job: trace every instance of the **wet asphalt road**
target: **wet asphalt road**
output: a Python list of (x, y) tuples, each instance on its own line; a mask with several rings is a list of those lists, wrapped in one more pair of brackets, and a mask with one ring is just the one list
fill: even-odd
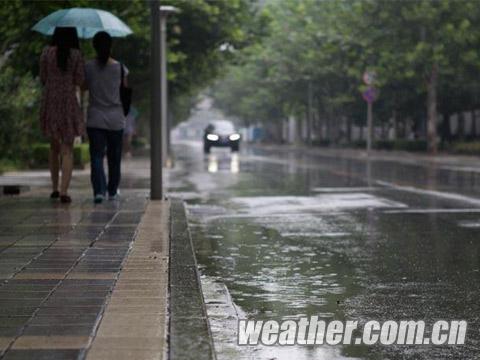
[[(476, 168), (426, 164), (408, 160), (368, 162), (364, 159), (351, 159), (277, 148), (247, 148), (237, 155), (215, 148), (209, 156), (203, 156), (200, 144), (184, 143), (175, 145), (176, 167), (170, 174), (169, 189), (172, 196), (180, 196), (187, 200), (192, 235), (202, 276), (202, 282), (216, 348), (219, 359), (473, 359), (480, 358), (479, 326), (480, 308), (480, 170)], [(462, 346), (302, 346), (239, 348), (235, 343), (236, 317), (258, 319), (293, 319), (306, 315), (317, 315), (325, 320), (340, 319), (357, 320), (361, 323), (370, 320), (425, 320), (427, 326), (437, 320), (468, 320), (467, 343)]]

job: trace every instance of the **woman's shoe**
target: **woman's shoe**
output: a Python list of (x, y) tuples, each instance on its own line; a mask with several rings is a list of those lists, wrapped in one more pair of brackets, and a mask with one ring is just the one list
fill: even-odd
[(96, 194), (98, 195), (95, 195), (94, 199), (94, 203), (97, 204), (101, 204), (103, 202), (104, 196), (100, 194)]
[(53, 191), (50, 195), (50, 199), (57, 199), (61, 196), (60, 195), (59, 191)]
[(61, 203), (71, 203), (72, 201), (71, 197), (67, 195), (60, 195), (60, 199)]
[(111, 195), (109, 193), (109, 200), (113, 201), (114, 200), (119, 200), (120, 198), (120, 192), (118, 189), (117, 192), (115, 194)]

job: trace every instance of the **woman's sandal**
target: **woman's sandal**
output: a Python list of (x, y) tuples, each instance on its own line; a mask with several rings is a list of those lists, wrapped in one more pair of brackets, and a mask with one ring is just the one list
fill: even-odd
[(72, 201), (71, 197), (67, 195), (60, 195), (60, 199), (61, 203), (71, 203)]
[(59, 191), (53, 191), (50, 195), (50, 199), (57, 199), (61, 196), (60, 195)]

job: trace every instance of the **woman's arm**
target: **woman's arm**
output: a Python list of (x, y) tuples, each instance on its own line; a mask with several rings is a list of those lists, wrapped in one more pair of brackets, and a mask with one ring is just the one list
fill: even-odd
[(41, 56), (40, 57), (40, 79), (42, 83), (42, 85), (45, 85), (47, 78), (48, 67), (47, 66), (47, 56), (46, 51), (47, 53), (47, 48), (45, 48), (42, 52)]
[(123, 72), (123, 85), (124, 87), (128, 87), (128, 77), (129, 71), (127, 67), (124, 64), (120, 63), (120, 66), (122, 66)]
[(74, 83), (82, 89), (86, 86), (85, 83), (85, 65), (83, 57), (79, 51), (78, 52), (76, 51), (75, 53), (76, 59), (74, 71)]
[(82, 86), (80, 87), (83, 92), (87, 91), (89, 90), (88, 86), (89, 78), (89, 69), (87, 64), (84, 64), (84, 81)]

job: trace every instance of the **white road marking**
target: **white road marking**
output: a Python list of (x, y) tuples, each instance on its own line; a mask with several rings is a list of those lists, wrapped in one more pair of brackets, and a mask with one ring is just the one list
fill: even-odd
[(456, 193), (444, 192), (440, 191), (423, 189), (409, 186), (402, 186), (398, 185), (389, 182), (378, 180), (375, 182), (380, 185), (402, 191), (424, 195), (427, 195), (445, 199), (459, 201), (467, 203), (478, 206), (480, 206), (480, 199), (474, 198), (469, 196), (463, 195)]
[(325, 211), (355, 209), (380, 208), (406, 208), (407, 205), (369, 194), (363, 193), (329, 193), (310, 197), (304, 196), (270, 196), (248, 197), (240, 197), (232, 198), (231, 201), (247, 208), (246, 212), (255, 216), (281, 214), (296, 214), (311, 211)]
[(470, 208), (457, 208), (453, 209), (441, 208), (419, 209), (414, 208), (412, 209), (405, 209), (391, 210), (387, 210), (383, 211), (383, 213), (390, 214), (397, 214), (410, 213), (414, 214), (442, 213), (480, 213), (480, 209)]
[(338, 193), (357, 192), (367, 192), (372, 191), (377, 189), (379, 188), (371, 187), (317, 187), (312, 189), (312, 191), (322, 193)]

